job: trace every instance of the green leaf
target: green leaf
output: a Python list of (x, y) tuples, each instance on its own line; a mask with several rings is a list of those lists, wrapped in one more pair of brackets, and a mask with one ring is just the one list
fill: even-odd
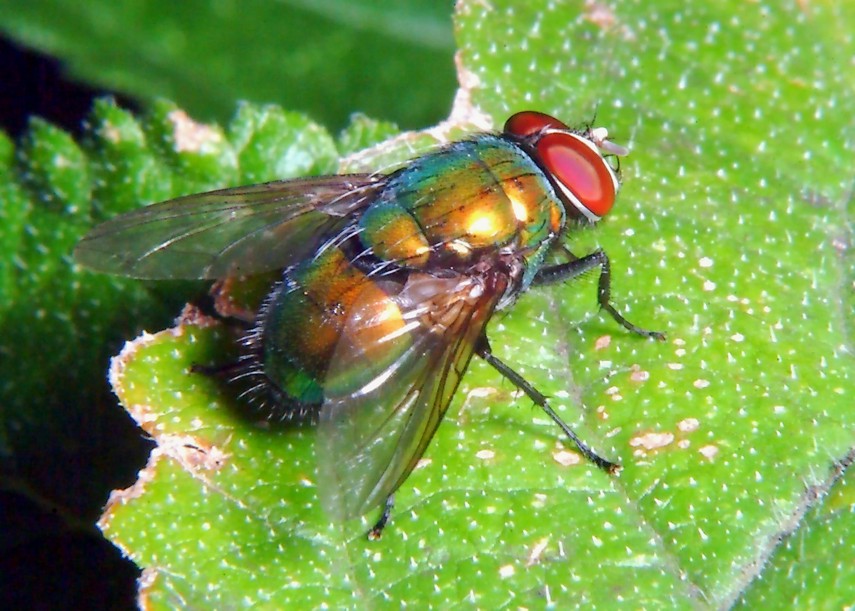
[[(586, 121), (594, 114), (634, 148), (623, 166), (625, 181), (619, 209), (602, 227), (599, 242), (612, 256), (616, 298), (637, 319), (650, 311), (669, 334), (668, 346), (640, 345), (595, 322), (582, 326), (611, 336), (611, 344), (600, 351), (586, 334), (568, 344), (570, 371), (586, 406), (609, 415), (601, 429), (622, 456), (626, 495), (658, 536), (662, 550), (703, 600), (717, 606), (732, 602), (762, 568), (781, 536), (801, 518), (809, 491), (830, 486), (836, 465), (853, 446), (852, 383), (852, 289), (851, 160), (854, 146), (850, 79), (835, 57), (853, 51), (849, 32), (855, 20), (849, 4), (836, 3), (779, 9), (730, 3), (657, 5), (657, 10), (621, 2), (610, 6), (588, 5), (573, 19), (534, 5), (498, 8), (487, 15), (473, 3), (461, 8), (462, 63), (473, 72), (473, 101), (497, 116), (519, 108), (523, 98), (561, 116)], [(569, 289), (546, 319), (551, 327), (576, 315), (575, 292)], [(534, 350), (524, 344), (506, 354), (515, 363)], [(490, 44), (494, 31), (501, 31), (506, 44)], [(541, 300), (532, 313), (550, 306)]]
[[(314, 430), (273, 430), (248, 419), (237, 401), (204, 375), (186, 375), (192, 364), (234, 359), (234, 338), (219, 325), (193, 316), (193, 323), (130, 343), (114, 363), (111, 376), (121, 401), (159, 444), (136, 487), (117, 495), (100, 523), (106, 534), (140, 565), (150, 568), (152, 581), (144, 595), (164, 606), (178, 598), (199, 606), (234, 605), (242, 596), (264, 606), (371, 605), (387, 597), (407, 603), (445, 606), (471, 600), (484, 606), (545, 597), (563, 598), (558, 584), (592, 565), (599, 567), (596, 577), (576, 586), (576, 592), (593, 603), (608, 604), (615, 581), (629, 574), (646, 579), (645, 601), (682, 600), (690, 593), (658, 549), (654, 533), (644, 525), (619, 484), (563, 448), (549, 422), (505, 405), (513, 400), (508, 389), (495, 388), (495, 374), (482, 365), (474, 367), (456, 404), (466, 399), (463, 413), (444, 423), (422, 463), (399, 492), (394, 520), (379, 543), (366, 540), (369, 519), (332, 526), (318, 504), (315, 488)], [(611, 553), (620, 544), (622, 557), (616, 564)]]
[[(746, 609), (767, 608), (795, 608), (830, 609), (851, 607), (853, 602), (853, 584), (855, 580), (855, 570), (847, 552), (855, 546), (855, 530), (852, 525), (855, 512), (855, 486), (851, 469), (845, 472), (841, 481), (818, 505), (809, 511), (799, 529), (785, 540), (765, 568), (763, 574), (739, 601), (739, 606)], [(816, 500), (812, 494), (806, 494), (805, 502), (810, 504)], [(851, 465), (851, 459), (846, 462), (847, 467)]]
[(338, 147), (343, 155), (356, 153), (395, 135), (397, 131), (396, 125), (386, 122), (374, 120), (360, 113), (351, 116), (351, 122), (338, 136)]
[[(133, 411), (166, 404), (145, 376), (166, 382), (169, 410), (145, 409), (143, 421), (161, 437), (190, 435), (190, 446), (217, 460), (187, 459), (185, 446), (166, 443), (150, 467), (157, 475), (146, 486), (147, 511), (114, 505), (106, 529), (140, 564), (155, 568), (151, 597), (178, 596), (205, 604), (244, 600), (279, 606), (300, 602), (370, 606), (386, 600), (442, 606), (469, 601), (483, 607), (628, 602), (632, 608), (732, 603), (775, 552), (777, 541), (799, 521), (813, 493), (831, 486), (839, 462), (853, 446), (853, 417), (845, 396), (853, 391), (850, 325), (852, 271), (834, 237), (852, 238), (846, 214), (854, 116), (841, 69), (821, 39), (845, 46), (844, 27), (826, 29), (829, 23), (853, 23), (851, 16), (831, 18), (828, 7), (772, 12), (761, 6), (724, 6), (662, 8), (655, 14), (627, 2), (606, 8), (462, 3), (458, 15), (462, 65), (473, 84), (470, 101), (499, 119), (528, 104), (581, 123), (594, 116), (635, 149), (623, 166), (625, 185), (618, 209), (596, 233), (570, 234), (569, 246), (582, 253), (600, 244), (611, 254), (615, 299), (635, 322), (668, 331), (667, 344), (633, 338), (604, 316), (593, 317), (594, 279), (555, 289), (533, 290), (489, 330), (496, 351), (551, 397), (556, 410), (589, 441), (625, 466), (620, 478), (609, 478), (564, 449), (556, 428), (482, 363), (473, 367), (420, 467), (401, 488), (390, 528), (378, 544), (362, 538), (370, 519), (336, 528), (325, 522), (314, 496), (310, 431), (262, 433), (228, 412), (228, 400), (212, 398), (210, 383), (182, 374), (193, 360), (180, 346), (203, 346), (217, 330), (182, 327), (126, 352), (118, 391)], [(129, 522), (163, 521), (162, 531), (185, 534), (164, 544), (150, 535), (123, 542)], [(173, 504), (193, 503), (209, 534), (175, 527)], [(184, 474), (174, 466), (189, 461), (204, 466)]]
[[(0, 133), (0, 200), (4, 205), (0, 207), (0, 252), (7, 253), (15, 253), (19, 251), (23, 235), (25, 222), (28, 211), (28, 203), (20, 185), (14, 178), (14, 145), (5, 134)], [(5, 309), (14, 299), (18, 293), (15, 281), (15, 261), (10, 257), (0, 257), (0, 292), (8, 297), (5, 304), (0, 304), (0, 308)]]
[(429, 124), (444, 116), (454, 91), (453, 48), (449, 4), (427, 0), (403, 3), (386, 0), (342, 0), (273, 2), (269, 0), (233, 1), (184, 0), (179, 4), (156, 0), (65, 2), (54, 0), (15, 1), (0, 1), (0, 29), (10, 37), (60, 57), (75, 77), (149, 101), (162, 97), (173, 99), (193, 116), (224, 121), (233, 113), (235, 99), (278, 104), (303, 111), (336, 128), (344, 126), (354, 109), (412, 126)]
[(245, 104), (240, 107), (231, 127), (230, 138), (240, 150), (239, 163), (244, 175), (243, 179), (252, 184), (312, 174), (329, 174), (336, 170), (339, 153), (333, 140), (326, 130), (299, 113), (286, 113), (280, 107), (268, 106), (259, 109)]

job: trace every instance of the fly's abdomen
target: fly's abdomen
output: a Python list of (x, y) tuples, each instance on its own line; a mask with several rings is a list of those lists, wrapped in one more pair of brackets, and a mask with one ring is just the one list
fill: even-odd
[[(399, 334), (404, 324), (397, 306), (389, 297), (389, 293), (398, 290), (398, 285), (390, 280), (376, 280), (357, 267), (339, 248), (330, 248), (315, 259), (306, 261), (285, 273), (285, 278), (269, 296), (260, 315), (258, 335), (262, 340), (257, 355), (267, 380), (286, 409), (299, 412), (316, 413), (331, 386), (341, 393), (343, 388), (358, 387), (398, 356), (395, 350), (388, 350), (379, 336)], [(348, 333), (350, 345), (361, 349), (360, 355), (344, 355), (354, 366), (350, 368), (338, 368), (332, 379), (328, 374), (343, 333)]]
[(470, 261), (475, 254), (513, 246), (522, 250), (533, 250), (558, 233), (565, 220), (564, 210), (542, 170), (519, 145), (499, 137), (486, 135), (473, 140), (456, 143), (436, 153), (420, 158), (391, 178), (378, 201), (366, 210), (360, 221), (360, 240), (380, 259), (397, 262), (410, 268), (423, 268), (431, 265)]

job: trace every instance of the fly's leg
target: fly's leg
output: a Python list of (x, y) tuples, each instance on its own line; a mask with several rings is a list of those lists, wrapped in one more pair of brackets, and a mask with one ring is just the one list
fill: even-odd
[[(231, 331), (238, 331), (246, 334), (252, 327), (252, 323), (245, 320), (220, 314), (217, 310), (212, 295), (208, 292), (191, 300), (190, 305), (198, 310), (203, 315), (215, 319)], [(204, 365), (196, 363), (191, 364), (190, 373), (200, 374), (211, 378), (229, 381), (243, 371), (246, 367), (239, 357), (237, 360), (215, 365)]]
[(247, 366), (239, 360), (216, 365), (204, 365), (196, 363), (192, 363), (189, 369), (189, 373), (199, 374), (211, 378), (228, 381), (244, 371)]
[(599, 455), (579, 438), (574, 432), (558, 415), (550, 406), (546, 397), (519, 374), (493, 354), (486, 336), (482, 336), (476, 349), (476, 353), (525, 394), (553, 420), (576, 446), (583, 456), (600, 468), (609, 473), (614, 473), (619, 469), (619, 465)]
[(614, 320), (631, 332), (642, 336), (654, 338), (661, 341), (666, 339), (664, 333), (642, 329), (622, 316), (611, 303), (611, 281), (610, 262), (606, 252), (599, 250), (578, 259), (571, 253), (565, 250), (571, 260), (565, 263), (547, 267), (540, 269), (534, 277), (533, 284), (540, 285), (562, 282), (579, 276), (597, 267), (601, 269), (598, 284), (598, 300), (599, 306), (610, 314)]
[(373, 527), (368, 531), (367, 536), (369, 540), (377, 540), (381, 538), (383, 530), (384, 530), (389, 519), (394, 505), (394, 495), (389, 495), (385, 502), (383, 511), (380, 517)]

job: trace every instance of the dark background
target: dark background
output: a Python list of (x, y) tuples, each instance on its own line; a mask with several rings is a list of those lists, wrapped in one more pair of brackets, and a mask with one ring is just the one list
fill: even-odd
[[(82, 494), (80, 512), (70, 513), (28, 488), (24, 480), (0, 471), (0, 609), (48, 610), (53, 609), (136, 609), (136, 580), (140, 572), (132, 562), (123, 558), (119, 550), (103, 538), (91, 519), (107, 499), (110, 489), (104, 489), (99, 502), (98, 495)], [(135, 109), (132, 100), (107, 91), (93, 89), (64, 78), (61, 64), (54, 59), (18, 46), (0, 37), (0, 128), (15, 141), (26, 131), (31, 116), (39, 116), (78, 137), (95, 98), (111, 94), (124, 108)], [(144, 440), (133, 433), (131, 421), (116, 407), (117, 424), (134, 442), (125, 451), (125, 486), (134, 481), (137, 470), (144, 465), (148, 447)], [(22, 470), (48, 479), (54, 474), (57, 485), (86, 488), (86, 483), (66, 480), (55, 476), (55, 466), (48, 459), (41, 463), (36, 452), (32, 456), (18, 459), (29, 462)]]
[(0, 128), (15, 140), (22, 135), (27, 126), (30, 116), (39, 116), (76, 135), (80, 134), (83, 119), (87, 116), (95, 98), (110, 95), (118, 99), (121, 106), (135, 108), (132, 101), (107, 91), (94, 89), (64, 78), (61, 64), (53, 58), (22, 47), (0, 37)]

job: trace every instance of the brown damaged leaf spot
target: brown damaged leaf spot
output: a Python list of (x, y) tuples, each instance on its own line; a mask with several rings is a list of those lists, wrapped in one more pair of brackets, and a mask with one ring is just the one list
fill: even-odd
[[(649, 372), (641, 369), (638, 365), (632, 365), (632, 370), (629, 376), (629, 381), (635, 384), (641, 384), (647, 382), (651, 377)], [(625, 398), (622, 386), (616, 384), (608, 387), (602, 392), (613, 402), (622, 402)], [(604, 405), (600, 404), (597, 408), (596, 412), (600, 415), (601, 419), (606, 420), (609, 416)], [(634, 389), (630, 388), (631, 393)]]
[(476, 452), (475, 457), (481, 460), (492, 460), (496, 454), (494, 450), (488, 449), (483, 449)]
[(547, 547), (549, 542), (549, 537), (544, 537), (535, 543), (530, 550), (525, 565), (527, 568), (539, 563), (543, 554)]
[[(194, 461), (186, 458), (187, 448), (187, 443), (174, 438), (173, 442), (164, 446), (159, 445), (153, 449), (144, 468), (139, 471), (136, 481), (128, 488), (116, 490), (111, 492), (102, 514), (97, 523), (98, 528), (129, 558), (134, 558), (134, 548), (126, 544), (121, 537), (122, 532), (111, 532), (111, 523), (114, 515), (124, 506), (145, 495), (147, 484), (154, 481), (157, 476), (157, 466), (165, 458), (175, 458), (174, 454), (169, 448), (183, 445), (185, 449), (177, 454), (185, 454), (180, 461), (184, 465), (191, 465)], [(152, 589), (159, 572), (149, 565), (143, 573), (139, 581), (138, 600), (139, 608), (146, 609), (150, 607), (147, 593)], [(210, 460), (205, 461), (206, 467), (213, 463), (218, 468), (222, 466), (226, 457), (215, 452), (209, 452)], [(200, 453), (197, 448), (196, 453)]]
[(102, 125), (97, 131), (97, 135), (109, 142), (116, 144), (120, 143), (122, 140), (122, 131), (112, 124), (108, 122)]
[(494, 387), (488, 387), (477, 387), (473, 388), (467, 392), (463, 403), (458, 411), (456, 418), (459, 424), (464, 425), (468, 423), (470, 414), (483, 412), (487, 408), (483, 406), (490, 404), (485, 400), (496, 395), (500, 394), (500, 390)]
[(157, 439), (160, 448), (164, 453), (177, 461), (185, 470), (197, 474), (204, 471), (218, 471), (225, 465), (231, 454), (225, 452), (217, 446), (197, 437), (184, 435), (180, 436), (164, 435)]
[[(206, 476), (206, 472), (219, 471), (224, 467), (231, 456), (212, 444), (207, 444), (194, 437), (182, 435), (163, 435), (156, 438), (158, 445), (152, 451), (145, 467), (138, 474), (137, 479), (129, 488), (112, 491), (104, 510), (97, 523), (99, 528), (123, 553), (127, 557), (139, 562), (135, 555), (136, 548), (123, 540), (124, 528), (113, 532), (111, 525), (114, 516), (126, 506), (145, 496), (148, 484), (153, 483), (158, 476), (158, 468), (162, 460), (167, 459), (177, 461), (186, 472), (209, 488), (239, 504), (239, 500), (233, 498)], [(148, 593), (154, 590), (154, 585), (160, 571), (148, 564), (139, 582), (138, 593), (139, 608), (144, 609), (150, 608)]]
[(173, 123), (173, 134), (176, 152), (205, 152), (209, 149), (220, 144), (223, 140), (223, 135), (218, 131), (210, 126), (194, 121), (182, 110), (173, 110), (168, 115), (168, 119)]
[(562, 447), (552, 453), (553, 460), (560, 465), (565, 467), (582, 464), (583, 460), (580, 454)]
[(596, 25), (604, 30), (608, 30), (614, 27), (617, 22), (617, 18), (611, 7), (604, 3), (593, 0), (586, 0), (584, 7), (584, 11), (583, 15), (586, 20)]
[(650, 378), (650, 372), (643, 370), (638, 364), (633, 364), (631, 367), (630, 380), (633, 382), (640, 383), (648, 381)]
[(420, 458), (413, 470), (414, 471), (429, 467), (434, 460), (430, 458), (426, 458), (422, 457), (424, 458)]
[[(651, 452), (655, 452), (673, 444), (680, 449), (689, 449), (692, 444), (688, 435), (700, 429), (700, 421), (696, 418), (686, 418), (676, 423), (676, 432), (666, 431), (651, 431), (635, 435), (629, 441), (629, 445), (634, 448), (633, 455), (640, 457), (646, 456)], [(698, 451), (707, 458), (712, 459), (718, 452), (717, 446), (707, 445)]]
[(677, 428), (682, 432), (686, 433), (695, 431), (699, 428), (700, 424), (698, 419), (694, 418), (687, 418), (677, 423)]
[(716, 457), (719, 452), (718, 446), (711, 444), (709, 444), (702, 447), (697, 451), (708, 460), (712, 461)]
[(634, 448), (639, 448), (645, 453), (651, 451), (660, 449), (673, 443), (675, 438), (674, 434), (669, 432), (650, 432), (632, 437), (629, 441), (629, 445)]
[(612, 339), (610, 335), (604, 335), (596, 339), (594, 346), (595, 351), (599, 351), (608, 348), (611, 344)]
[(147, 610), (155, 608), (149, 599), (149, 592), (152, 591), (159, 575), (159, 571), (154, 568), (148, 567), (142, 570), (141, 577), (137, 580), (138, 590), (137, 601), (139, 609)]

